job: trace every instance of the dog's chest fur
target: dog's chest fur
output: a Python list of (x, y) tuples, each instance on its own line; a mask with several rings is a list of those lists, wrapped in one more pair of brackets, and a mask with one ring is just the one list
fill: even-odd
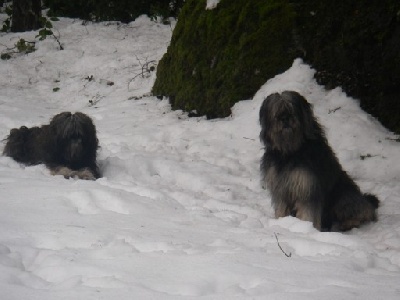
[(297, 201), (302, 201), (309, 198), (315, 183), (314, 177), (311, 171), (300, 165), (293, 164), (290, 162), (278, 165), (272, 162), (268, 162), (264, 171), (263, 187), (268, 189), (271, 193), (273, 202), (276, 201), (282, 201), (292, 204)]

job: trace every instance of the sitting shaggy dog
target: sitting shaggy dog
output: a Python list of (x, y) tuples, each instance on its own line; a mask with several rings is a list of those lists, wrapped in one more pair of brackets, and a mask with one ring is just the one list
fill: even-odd
[(93, 180), (100, 177), (99, 171), (96, 162), (96, 154), (98, 146), (98, 140), (96, 136), (96, 130), (91, 118), (84, 114), (79, 112), (73, 114), (69, 112), (63, 112), (53, 117), (50, 124), (39, 127), (28, 128), (23, 126), (18, 129), (14, 128), (6, 139), (6, 144), (3, 154), (12, 158), (18, 162), (28, 165), (34, 165), (44, 163), (50, 170), (52, 175), (62, 175), (66, 178), (76, 177), (82, 179)]
[(323, 131), (313, 114), (311, 106), (299, 93), (291, 91), (286, 91), (280, 94), (275, 93), (267, 97), (262, 104), (259, 115), (261, 128), (260, 138), (265, 147), (265, 152), (261, 160), (262, 185), (270, 190), (276, 218), (292, 215), (302, 220), (311, 221), (316, 229), (325, 231), (332, 230), (346, 231), (359, 226), (365, 222), (376, 221), (376, 210), (379, 204), (378, 200), (374, 195), (362, 194), (359, 188), (342, 168), (327, 141)]

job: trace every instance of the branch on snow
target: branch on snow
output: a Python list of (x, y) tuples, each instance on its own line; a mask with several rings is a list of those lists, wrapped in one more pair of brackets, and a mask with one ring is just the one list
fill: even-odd
[(289, 256), (290, 258), (292, 254), (291, 253), (287, 254), (282, 248), (279, 242), (277, 234), (274, 232), (274, 233), (278, 246), (282, 252), (283, 252), (285, 256), (289, 258)]

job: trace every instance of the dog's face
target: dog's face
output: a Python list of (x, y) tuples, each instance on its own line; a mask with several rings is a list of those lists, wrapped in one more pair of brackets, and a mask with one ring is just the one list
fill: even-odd
[(310, 104), (301, 95), (296, 92), (290, 91), (286, 91), (280, 94), (275, 93), (268, 96), (264, 101), (260, 110), (260, 122), (261, 128), (260, 139), (267, 148), (285, 154), (289, 154), (297, 151), (307, 138), (312, 138), (315, 133), (314, 118)]
[(91, 119), (87, 115), (78, 112), (73, 114), (69, 112), (63, 112), (53, 117), (49, 125), (51, 131), (54, 136), (54, 140), (57, 151), (64, 161), (73, 165), (77, 165), (85, 159), (91, 157), (95, 157), (98, 144), (95, 127)]

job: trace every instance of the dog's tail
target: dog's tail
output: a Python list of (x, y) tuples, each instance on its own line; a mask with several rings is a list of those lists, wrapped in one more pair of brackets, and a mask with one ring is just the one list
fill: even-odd
[(380, 203), (379, 199), (374, 195), (372, 194), (364, 194), (364, 199), (367, 200), (376, 210), (379, 207)]
[(365, 194), (358, 193), (354, 194), (348, 195), (339, 200), (334, 206), (334, 213), (336, 221), (340, 231), (346, 231), (356, 227), (360, 227), (363, 223), (373, 222), (377, 221), (377, 213), (376, 211), (379, 206), (379, 202), (378, 198), (374, 195), (370, 194)]

